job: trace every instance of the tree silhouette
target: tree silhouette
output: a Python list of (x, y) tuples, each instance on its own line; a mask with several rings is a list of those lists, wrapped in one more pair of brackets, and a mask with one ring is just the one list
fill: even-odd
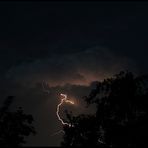
[(113, 77), (105, 79), (101, 82), (98, 82), (95, 89), (92, 90), (89, 96), (85, 96), (84, 99), (88, 106), (88, 108), (90, 104), (96, 104), (97, 107), (96, 114), (92, 115), (84, 115), (74, 116), (67, 113), (67, 117), (73, 125), (72, 127), (66, 126), (63, 127), (65, 134), (62, 141), (61, 146), (87, 146), (110, 147), (119, 147), (117, 146), (126, 147), (133, 147), (144, 146), (148, 145), (147, 143), (148, 123), (148, 108), (147, 110), (148, 103), (147, 99), (148, 99), (148, 76), (139, 76), (135, 77), (132, 73), (127, 71), (128, 72), (121, 72)]
[(33, 119), (32, 115), (28, 115), (24, 114), (24, 113), (21, 107), (19, 107), (16, 111), (12, 112), (9, 110), (10, 106), (12, 103), (14, 98), (13, 96), (9, 96), (5, 101), (4, 104), (0, 109), (0, 146), (21, 146), (26, 143), (25, 138), (25, 137), (30, 135), (31, 133), (34, 134), (36, 133), (34, 127), (31, 125), (33, 121)]

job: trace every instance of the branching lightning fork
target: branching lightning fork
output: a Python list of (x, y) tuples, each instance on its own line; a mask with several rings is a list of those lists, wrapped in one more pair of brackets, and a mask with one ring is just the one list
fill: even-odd
[(63, 121), (64, 120), (60, 117), (59, 113), (60, 107), (65, 101), (65, 103), (74, 104), (74, 102), (69, 100), (67, 100), (67, 95), (65, 94), (59, 94), (63, 97), (65, 98), (61, 99), (61, 102), (58, 104), (56, 112), (58, 119), (62, 124), (62, 125), (66, 125), (70, 126), (72, 125), (68, 123)]
[[(43, 80), (42, 85), (42, 87), (43, 91), (48, 93), (49, 94), (50, 94), (49, 87), (48, 83)], [(46, 88), (45, 89), (45, 87), (46, 87)]]
[[(59, 94), (63, 97), (65, 98), (61, 99), (61, 101), (57, 106), (56, 114), (58, 118), (58, 119), (62, 124), (63, 125), (68, 125), (70, 128), (72, 125), (70, 123), (64, 122), (62, 118), (61, 118), (59, 114), (60, 109), (60, 105), (61, 107), (64, 102), (66, 103), (73, 104), (74, 104), (74, 102), (69, 100), (67, 100), (67, 95), (65, 94)], [(50, 136), (53, 136), (57, 135), (61, 133), (65, 133), (64, 132), (63, 130), (58, 130), (60, 131), (56, 132)]]

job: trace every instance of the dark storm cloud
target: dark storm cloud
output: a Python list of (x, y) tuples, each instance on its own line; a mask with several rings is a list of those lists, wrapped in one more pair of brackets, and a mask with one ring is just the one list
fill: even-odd
[(67, 83), (74, 84), (83, 84), (88, 85), (91, 81), (100, 80), (105, 77), (115, 73), (117, 71), (128, 69), (135, 71), (137, 70), (136, 63), (130, 59), (115, 54), (108, 49), (101, 47), (92, 47), (94, 48), (89, 48), (85, 50), (71, 53), (57, 54), (50, 55), (49, 58), (39, 59), (32, 61), (34, 62), (26, 63), (10, 68), (6, 75), (6, 77), (10, 79), (21, 83), (25, 85), (31, 84), (30, 85), (30, 86), (38, 82), (42, 82), (44, 80), (49, 83), (50, 86), (63, 85)]
[[(58, 2), (44, 2), (42, 3), (38, 2), (34, 3), (30, 2), (12, 2), (8, 3), (3, 1), (0, 6), (0, 18), (1, 22), (0, 27), (0, 57), (2, 61), (1, 67), (5, 69), (10, 68), (10, 67), (23, 62), (29, 62), (38, 59), (47, 58), (50, 52), (54, 53), (58, 53), (71, 52), (75, 50), (82, 50), (77, 47), (91, 47), (93, 42), (98, 45), (103, 45), (114, 51), (114, 53), (119, 53), (136, 60), (139, 65), (139, 69), (146, 70), (147, 68), (146, 60), (147, 56), (147, 35), (148, 31), (147, 27), (148, 23), (147, 18), (148, 14), (147, 9), (147, 3), (137, 3), (139, 2), (131, 3), (118, 3), (88, 2), (84, 3), (80, 2)], [(57, 51), (53, 46), (58, 46), (60, 41), (62, 48), (60, 47)], [(3, 73), (3, 69), (0, 69)], [(66, 42), (65, 44), (62, 42)]]
[[(147, 71), (147, 48), (148, 20), (147, 22), (148, 13), (147, 4), (133, 3), (94, 3), (89, 2), (83, 3), (58, 2), (44, 3), (38, 2), (34, 3), (30, 2), (11, 2), (13, 3), (2, 2), (0, 6), (0, 84), (1, 82), (0, 94), (3, 99), (9, 95), (16, 95), (16, 101), (13, 106), (22, 106), (25, 110), (25, 112), (33, 114), (35, 121), (35, 125), (38, 133), (35, 137), (31, 137), (27, 145), (42, 146), (60, 145), (61, 135), (57, 135), (56, 137), (49, 136), (61, 128), (60, 123), (57, 119), (55, 113), (56, 106), (59, 102), (59, 93), (67, 93), (69, 97), (77, 102), (77, 106), (64, 106), (61, 112), (63, 112), (64, 108), (72, 109), (75, 114), (81, 113), (92, 112), (94, 111), (94, 106), (88, 110), (83, 107), (84, 103), (82, 99), (83, 95), (88, 95), (94, 84), (90, 83), (93, 81), (101, 80), (106, 77), (111, 76), (122, 70), (128, 69), (138, 74), (139, 70)], [(49, 84), (49, 94), (44, 91), (42, 87), (43, 80)]]

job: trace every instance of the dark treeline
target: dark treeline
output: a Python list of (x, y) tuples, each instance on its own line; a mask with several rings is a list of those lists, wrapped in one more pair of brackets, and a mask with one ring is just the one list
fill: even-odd
[(61, 142), (61, 146), (83, 146), (114, 147), (144, 147), (147, 145), (148, 121), (148, 100), (147, 102), (148, 96), (148, 76), (134, 76), (133, 73), (127, 71), (125, 72), (121, 72), (113, 77), (105, 79), (102, 81), (97, 83), (96, 88), (92, 90), (89, 96), (84, 97), (84, 100), (88, 106), (92, 104), (96, 104), (96, 113), (93, 115), (84, 115), (75, 116), (67, 112), (67, 119), (73, 126), (69, 127), (64, 125), (63, 129), (65, 133), (63, 137), (63, 141)]

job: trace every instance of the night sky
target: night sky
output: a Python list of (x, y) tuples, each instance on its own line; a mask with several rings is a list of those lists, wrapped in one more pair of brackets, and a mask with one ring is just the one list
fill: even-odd
[[(147, 63), (148, 65), (148, 2), (39, 2), (0, 2), (0, 85), (0, 104), (7, 96), (12, 95), (16, 96), (13, 107), (22, 106), (25, 112), (33, 115), (35, 121), (34, 124), (37, 131), (37, 136), (29, 137), (27, 145), (36, 146), (59, 146), (62, 135), (50, 136), (55, 132), (61, 129), (61, 123), (57, 120), (56, 113), (56, 107), (59, 102), (59, 94), (64, 93), (77, 102), (75, 106), (65, 105), (65, 107), (71, 110), (76, 114), (89, 112), (93, 112), (94, 108), (86, 109), (83, 104), (82, 97), (89, 94), (91, 90), (94, 86), (96, 81), (109, 77), (123, 70), (128, 70), (138, 74), (148, 73)], [(48, 83), (48, 87), (49, 92), (45, 91), (42, 86), (43, 82)]]

